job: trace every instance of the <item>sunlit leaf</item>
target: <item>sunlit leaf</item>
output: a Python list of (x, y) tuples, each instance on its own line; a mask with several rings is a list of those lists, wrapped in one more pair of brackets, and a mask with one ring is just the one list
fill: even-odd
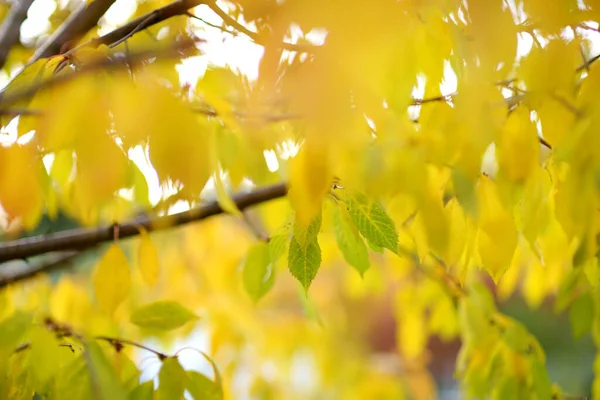
[(112, 244), (105, 253), (99, 263), (96, 265), (93, 278), (94, 290), (97, 299), (100, 306), (110, 313), (113, 313), (118, 306), (122, 303), (129, 294), (131, 286), (131, 277), (129, 263), (124, 253), (117, 244)]
[(337, 243), (347, 262), (353, 267), (362, 275), (369, 267), (370, 263), (367, 249), (362, 238), (361, 238), (357, 229), (351, 221), (349, 214), (346, 208), (341, 204), (334, 207), (334, 221)]
[(113, 399), (117, 400), (122, 399), (127, 399), (127, 393), (118, 378), (115, 370), (99, 345), (93, 341), (89, 341), (86, 345), (86, 350), (87, 355), (86, 359), (88, 366), (90, 380), (93, 386), (93, 392), (101, 399), (106, 400)]
[(319, 214), (305, 229), (301, 224), (295, 223), (294, 234), (289, 245), (288, 256), (288, 267), (293, 276), (301, 283), (306, 291), (315, 277), (321, 265), (321, 249), (317, 238), (321, 225), (321, 217)]
[(368, 198), (366, 195), (358, 193), (348, 197), (348, 209), (350, 217), (360, 232), (367, 240), (370, 243), (377, 247), (384, 247), (397, 254), (398, 250), (398, 235), (395, 228), (394, 223), (380, 204)]
[(280, 234), (278, 235), (274, 235), (269, 238), (268, 247), (271, 260), (275, 263), (285, 252), (289, 234)]
[(134, 310), (131, 316), (131, 322), (139, 327), (147, 329), (166, 330), (172, 330), (182, 326), (188, 322), (192, 321), (198, 318), (197, 316), (179, 303), (174, 301), (158, 301), (146, 305)]
[(183, 394), (188, 382), (188, 376), (176, 357), (169, 357), (163, 361), (158, 377), (159, 379), (159, 384), (155, 398), (158, 400), (166, 400), (183, 398)]
[(153, 379), (140, 384), (131, 391), (129, 395), (129, 400), (152, 400), (154, 395), (154, 384)]
[(206, 399), (209, 400), (218, 400), (223, 399), (222, 388), (214, 382), (205, 376), (195, 371), (187, 371), (187, 384), (186, 388), (189, 392), (194, 400)]
[(262, 242), (258, 242), (249, 249), (243, 268), (243, 279), (244, 287), (246, 291), (254, 301), (258, 301), (262, 297), (270, 290), (274, 283), (275, 273), (273, 262), (267, 243)]

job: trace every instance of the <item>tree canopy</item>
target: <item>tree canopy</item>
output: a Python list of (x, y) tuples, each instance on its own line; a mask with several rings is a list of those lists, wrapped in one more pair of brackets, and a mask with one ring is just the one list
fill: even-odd
[[(574, 338), (587, 337), (600, 347), (600, 131), (600, 2), (596, 0), (376, 0), (372, 1), (260, 0), (86, 0), (15, 0), (0, 4), (0, 78), (5, 84), (0, 94), (0, 203), (2, 210), (0, 263), (0, 398), (21, 399), (295, 399), (431, 399), (439, 396), (435, 369), (446, 361), (433, 348), (437, 341), (461, 346), (451, 363), (462, 397), (484, 399), (572, 399), (589, 393), (570, 393), (547, 367), (547, 351), (524, 319), (506, 312), (505, 304), (516, 297), (541, 316), (548, 305), (558, 317), (566, 313)], [(255, 77), (233, 67), (234, 51), (221, 51), (225, 62), (215, 63), (215, 49), (226, 45), (214, 33), (260, 51)], [(596, 357), (591, 394), (600, 400), (600, 357)]]

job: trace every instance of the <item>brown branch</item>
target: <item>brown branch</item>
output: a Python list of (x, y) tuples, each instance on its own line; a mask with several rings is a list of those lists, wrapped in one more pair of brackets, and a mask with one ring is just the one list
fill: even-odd
[(139, 348), (145, 350), (154, 354), (161, 360), (163, 360), (170, 357), (170, 356), (146, 346), (130, 340), (125, 339), (108, 337), (104, 336), (95, 336), (94, 339), (108, 342), (118, 353), (123, 347), (123, 345), (128, 345)]
[(418, 106), (424, 104), (435, 102), (446, 102), (451, 101), (453, 97), (457, 95), (457, 93), (453, 93), (446, 95), (442, 95), (429, 98), (419, 99), (413, 99), (411, 105), (414, 106)]
[(203, 19), (188, 11), (186, 14), (189, 17), (195, 20), (197, 20), (208, 26), (219, 30), (225, 33), (235, 36), (237, 35), (237, 32), (227, 30), (227, 29), (222, 26), (217, 25), (209, 22)]
[[(276, 114), (272, 114), (274, 115), (264, 113), (262, 114), (256, 114), (248, 113), (241, 111), (235, 111), (231, 113), (236, 117), (240, 119), (261, 120), (274, 123), (292, 120), (302, 119), (302, 115), (290, 113)], [(194, 112), (208, 116), (213, 117), (219, 117), (219, 114), (215, 110), (208, 108), (203, 108), (197, 107), (192, 109)]]
[(20, 29), (21, 25), (27, 17), (27, 13), (34, 0), (17, 0), (10, 10), (9, 14), (4, 19), (0, 28), (0, 69), (4, 66), (9, 52), (18, 41), (20, 36)]
[(69, 15), (65, 21), (54, 33), (34, 54), (28, 63), (30, 64), (41, 58), (49, 57), (58, 54), (63, 46), (69, 42), (78, 40), (97, 24), (100, 19), (116, 0), (96, 0), (88, 4), (84, 3), (75, 11)]
[[(73, 251), (87, 249), (92, 246), (118, 238), (125, 238), (139, 235), (139, 228), (142, 227), (149, 231), (163, 230), (198, 221), (220, 214), (225, 213), (217, 202), (212, 202), (187, 211), (167, 216), (145, 216), (116, 225), (68, 230), (51, 234), (42, 235), (5, 242), (0, 244), (0, 262), (4, 262), (17, 259), (23, 259), (55, 251)], [(284, 183), (280, 183), (233, 196), (233, 200), (240, 210), (278, 198), (283, 197), (287, 194), (287, 188)], [(11, 282), (23, 279), (14, 274)]]
[(121, 41), (125, 40), (137, 32), (176, 16), (186, 15), (187, 11), (192, 8), (207, 2), (207, 0), (178, 0), (164, 6), (139, 17), (112, 31), (102, 36), (93, 39), (76, 47), (76, 49), (84, 47), (91, 47), (96, 48), (102, 45), (112, 45)]
[(48, 262), (36, 264), (29, 263), (24, 261), (13, 266), (4, 264), (0, 270), (0, 289), (14, 282), (25, 280), (36, 276), (41, 273), (46, 273), (55, 270), (64, 269), (72, 266), (72, 262), (80, 253), (78, 252), (68, 251), (51, 260)]

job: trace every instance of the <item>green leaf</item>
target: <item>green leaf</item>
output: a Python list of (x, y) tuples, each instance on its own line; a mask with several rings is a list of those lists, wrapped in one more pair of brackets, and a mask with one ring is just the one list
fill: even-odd
[(219, 400), (223, 399), (223, 395), (222, 388), (216, 383), (205, 376), (195, 371), (188, 371), (187, 374), (188, 378), (186, 388), (194, 400)]
[(100, 346), (94, 340), (89, 340), (86, 344), (85, 352), (87, 365), (89, 371), (89, 375), (95, 398), (109, 400), (123, 400), (127, 399), (127, 394), (125, 390), (118, 379), (116, 371), (112, 363), (108, 360)]
[(158, 301), (141, 307), (133, 311), (130, 319), (132, 323), (142, 328), (148, 329), (165, 330), (171, 330), (182, 326), (186, 323), (193, 320), (198, 319), (198, 317), (179, 303), (174, 301)]
[(582, 275), (582, 269), (572, 269), (562, 281), (559, 288), (555, 303), (554, 311), (557, 313), (564, 311), (571, 301), (572, 297), (572, 294), (576, 287)]
[(243, 281), (245, 290), (255, 302), (265, 295), (272, 287), (274, 283), (275, 271), (272, 261), (269, 246), (264, 242), (258, 242), (249, 249), (243, 268)]
[(31, 371), (37, 382), (41, 386), (35, 386), (41, 388), (47, 381), (59, 371), (62, 363), (66, 359), (72, 359), (74, 355), (68, 348), (59, 346), (59, 342), (54, 334), (49, 331), (44, 327), (38, 326), (33, 326), (28, 337), (30, 345), (28, 356), (27, 366)]
[(492, 395), (492, 400), (497, 400), (514, 399), (519, 398), (518, 394), (520, 390), (520, 382), (516, 379), (511, 376), (506, 376), (495, 386)]
[(154, 384), (153, 380), (149, 380), (139, 385), (132, 390), (129, 396), (129, 400), (153, 400), (154, 388)]
[(117, 375), (119, 380), (123, 386), (126, 390), (130, 391), (137, 387), (139, 382), (140, 372), (134, 362), (122, 351), (118, 352), (114, 352), (113, 359), (113, 363), (117, 366)]
[(31, 324), (31, 315), (17, 312), (0, 324), (0, 354), (4, 356), (3, 359), (13, 352), (20, 342), (27, 329)]
[(521, 352), (526, 351), (529, 345), (531, 338), (530, 334), (524, 326), (520, 323), (511, 319), (510, 322), (504, 329), (502, 338), (506, 344), (516, 352)]
[(398, 253), (398, 235), (393, 221), (378, 202), (368, 199), (366, 195), (359, 193), (352, 196), (348, 196), (347, 203), (350, 217), (360, 232), (367, 240), (371, 244), (388, 249), (395, 253)]
[(306, 292), (312, 281), (316, 275), (321, 264), (321, 249), (318, 242), (318, 235), (321, 225), (321, 215), (319, 214), (305, 229), (298, 222), (294, 226), (294, 235), (290, 242), (288, 253), (288, 268), (292, 274), (302, 285)]
[(287, 242), (289, 235), (287, 234), (281, 234), (275, 235), (270, 237), (268, 244), (269, 251), (272, 262), (274, 263), (279, 260), (280, 257), (285, 253)]
[(486, 340), (492, 328), (490, 322), (490, 318), (495, 312), (494, 301), (491, 295), (485, 286), (478, 284), (474, 284), (470, 289), (470, 294), (461, 298), (459, 305), (459, 319), (463, 337), (463, 340), (475, 344)]
[(56, 382), (49, 397), (51, 399), (61, 399), (65, 398), (80, 399), (89, 399), (94, 398), (92, 391), (92, 384), (90, 378), (90, 372), (88, 366), (87, 358), (84, 354), (80, 354), (70, 363), (63, 368), (57, 376)]
[(288, 255), (288, 267), (293, 276), (301, 283), (305, 290), (308, 290), (312, 281), (315, 277), (321, 264), (321, 250), (317, 240), (315, 239), (301, 244), (296, 237), (293, 237), (290, 243)]
[(293, 229), (294, 236), (298, 242), (303, 244), (311, 241), (317, 238), (319, 232), (321, 227), (322, 221), (322, 217), (320, 212), (311, 222), (306, 228), (303, 228), (301, 224), (297, 223), (294, 224), (294, 231)]
[(578, 339), (591, 329), (594, 316), (594, 301), (591, 293), (587, 292), (578, 297), (571, 306), (569, 312), (569, 318), (573, 332), (574, 337)]
[(552, 385), (547, 371), (543, 362), (536, 358), (533, 362), (532, 365), (533, 390), (537, 395), (538, 400), (548, 399), (552, 399)]
[(187, 385), (187, 376), (186, 372), (180, 364), (177, 358), (169, 357), (163, 361), (163, 363), (159, 373), (159, 386), (156, 393), (156, 399), (159, 400), (183, 399), (184, 391)]
[(336, 238), (338, 246), (347, 262), (359, 272), (361, 277), (370, 265), (369, 257), (367, 248), (357, 229), (352, 223), (348, 212), (343, 206), (339, 204), (333, 209), (333, 215)]

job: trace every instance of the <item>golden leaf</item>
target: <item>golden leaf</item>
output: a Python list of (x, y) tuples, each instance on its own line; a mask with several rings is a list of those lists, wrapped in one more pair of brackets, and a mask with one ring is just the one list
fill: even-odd
[(112, 314), (116, 309), (125, 299), (129, 294), (131, 286), (131, 279), (129, 263), (124, 253), (117, 244), (112, 244), (103, 256), (99, 263), (96, 265), (93, 278), (94, 291), (99, 304), (103, 309)]
[(37, 158), (33, 146), (29, 145), (22, 146), (15, 144), (7, 148), (0, 147), (0, 202), (10, 219), (21, 218), (26, 229), (34, 229), (41, 217), (43, 202), (42, 184), (40, 177), (42, 170), (41, 160)]

